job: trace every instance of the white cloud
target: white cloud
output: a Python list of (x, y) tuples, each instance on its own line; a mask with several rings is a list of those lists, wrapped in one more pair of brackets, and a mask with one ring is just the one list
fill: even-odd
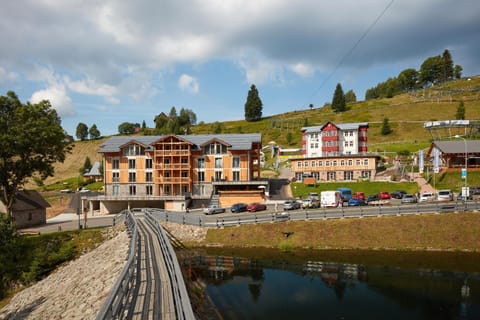
[(283, 84), (284, 82), (283, 67), (279, 64), (267, 59), (256, 53), (249, 52), (243, 54), (236, 62), (245, 73), (247, 82), (250, 84), (254, 84), (259, 85), (269, 82), (276, 84)]
[(98, 83), (95, 80), (87, 78), (87, 79), (75, 81), (71, 81), (68, 77), (64, 77), (64, 81), (69, 89), (75, 92), (83, 94), (101, 96), (107, 101), (113, 104), (117, 104), (119, 101), (115, 96), (118, 92), (117, 88), (111, 85)]
[(7, 70), (2, 67), (0, 67), (0, 83), (4, 83), (11, 82), (15, 81), (18, 77), (19, 76), (15, 73)]
[(37, 103), (43, 100), (49, 100), (53, 108), (56, 109), (60, 117), (65, 117), (74, 116), (76, 113), (71, 99), (66, 92), (65, 87), (61, 86), (52, 86), (42, 90), (40, 90), (33, 93), (30, 99), (30, 103)]
[(314, 68), (309, 64), (302, 63), (298, 63), (296, 64), (290, 65), (290, 69), (295, 73), (305, 78), (311, 77), (314, 73)]
[(199, 86), (198, 82), (195, 78), (191, 76), (186, 74), (182, 74), (178, 80), (178, 84), (179, 88), (183, 90), (191, 93), (196, 94), (199, 92)]

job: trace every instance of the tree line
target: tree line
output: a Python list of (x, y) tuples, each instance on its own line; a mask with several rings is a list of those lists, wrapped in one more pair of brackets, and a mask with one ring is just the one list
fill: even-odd
[(398, 94), (427, 87), (434, 84), (443, 83), (452, 80), (461, 78), (463, 69), (460, 65), (455, 65), (449, 50), (445, 49), (443, 54), (427, 58), (422, 64), (419, 71), (412, 68), (409, 68), (401, 71), (397, 77), (390, 78), (367, 90), (365, 94), (365, 100), (368, 100), (380, 98), (390, 98)]

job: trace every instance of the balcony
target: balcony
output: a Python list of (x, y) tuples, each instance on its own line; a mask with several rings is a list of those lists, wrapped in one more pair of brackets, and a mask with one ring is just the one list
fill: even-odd
[(166, 184), (170, 183), (179, 184), (190, 184), (191, 182), (191, 178), (189, 177), (156, 177), (155, 179), (155, 183), (158, 184)]
[(155, 150), (154, 154), (156, 158), (157, 157), (161, 157), (178, 156), (188, 156), (190, 155), (190, 151), (188, 150)]
[(186, 163), (178, 163), (170, 164), (156, 163), (155, 165), (155, 169), (160, 170), (190, 170), (191, 167), (190, 164)]

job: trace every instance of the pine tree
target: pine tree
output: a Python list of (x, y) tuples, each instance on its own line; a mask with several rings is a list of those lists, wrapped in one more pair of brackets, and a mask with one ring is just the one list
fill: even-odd
[(257, 121), (261, 119), (262, 117), (262, 111), (263, 105), (258, 93), (257, 87), (253, 84), (252, 84), (248, 93), (247, 99), (245, 105), (245, 120), (248, 121)]
[(381, 134), (383, 135), (387, 135), (391, 133), (392, 131), (392, 130), (389, 123), (389, 119), (385, 117), (383, 121), (383, 124), (381, 130)]
[(332, 109), (336, 112), (342, 112), (346, 111), (346, 105), (345, 98), (342, 87), (340, 83), (338, 83), (335, 90), (332, 102)]
[(443, 53), (442, 57), (443, 59), (443, 81), (445, 81), (452, 80), (454, 75), (454, 66), (452, 58), (449, 51), (446, 49)]
[(460, 102), (457, 109), (456, 114), (455, 116), (457, 120), (464, 120), (465, 118), (465, 108), (464, 103), (465, 102), (461, 101)]

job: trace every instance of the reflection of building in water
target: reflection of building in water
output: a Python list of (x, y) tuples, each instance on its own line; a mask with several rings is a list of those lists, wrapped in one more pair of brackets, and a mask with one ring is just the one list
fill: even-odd
[(304, 274), (314, 276), (319, 274), (323, 282), (330, 286), (334, 286), (339, 279), (346, 280), (358, 280), (362, 281), (367, 279), (367, 274), (364, 266), (355, 264), (345, 264), (328, 262), (314, 261), (308, 261), (304, 264), (303, 271)]

